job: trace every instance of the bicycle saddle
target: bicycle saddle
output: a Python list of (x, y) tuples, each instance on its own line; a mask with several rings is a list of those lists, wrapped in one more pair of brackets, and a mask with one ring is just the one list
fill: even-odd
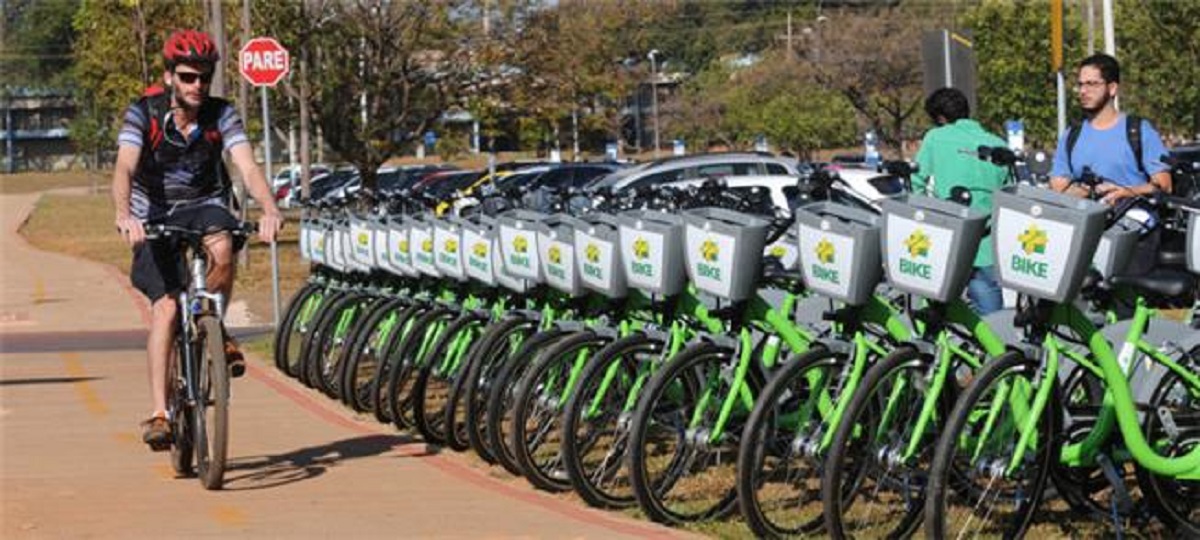
[(1171, 298), (1186, 295), (1195, 287), (1195, 279), (1191, 274), (1181, 271), (1162, 268), (1158, 268), (1145, 275), (1127, 276), (1114, 276), (1108, 281), (1115, 286), (1127, 286), (1152, 296)]

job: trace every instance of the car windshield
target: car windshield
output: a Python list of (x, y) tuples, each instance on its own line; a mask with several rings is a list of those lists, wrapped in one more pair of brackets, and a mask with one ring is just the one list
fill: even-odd
[(645, 163), (630, 168), (618, 170), (612, 173), (597, 178), (587, 185), (587, 188), (592, 189), (610, 188), (615, 186), (625, 178), (645, 170), (656, 163)]
[(449, 195), (455, 191), (468, 186), (480, 177), (481, 173), (473, 171), (469, 172), (452, 174), (438, 180), (430, 185), (427, 189), (429, 195), (437, 199), (442, 199)]

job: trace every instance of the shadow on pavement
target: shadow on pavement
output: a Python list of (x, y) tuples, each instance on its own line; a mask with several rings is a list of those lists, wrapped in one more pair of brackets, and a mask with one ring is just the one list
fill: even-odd
[(40, 378), (10, 379), (0, 380), (0, 387), (9, 386), (18, 386), (48, 384), (65, 384), (98, 380), (102, 379), (102, 377), (93, 377), (56, 377)]
[(300, 449), (283, 454), (233, 458), (228, 465), (224, 489), (231, 491), (268, 489), (314, 478), (323, 474), (331, 468), (353, 459), (382, 455), (394, 450), (399, 446), (414, 442), (413, 438), (405, 436), (371, 435), (337, 441), (332, 443)]

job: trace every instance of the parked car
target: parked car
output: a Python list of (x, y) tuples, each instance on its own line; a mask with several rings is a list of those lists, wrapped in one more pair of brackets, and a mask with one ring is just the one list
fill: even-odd
[(797, 175), (799, 172), (794, 161), (763, 153), (752, 153), (730, 152), (693, 155), (663, 159), (620, 170), (600, 178), (588, 185), (590, 189), (609, 188), (614, 191), (618, 191), (691, 179), (757, 175)]

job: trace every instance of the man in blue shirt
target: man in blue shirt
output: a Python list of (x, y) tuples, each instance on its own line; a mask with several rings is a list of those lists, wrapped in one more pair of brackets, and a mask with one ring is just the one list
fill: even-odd
[[(1103, 181), (1094, 188), (1103, 203), (1115, 205), (1130, 197), (1151, 195), (1160, 190), (1170, 192), (1172, 187), (1169, 167), (1160, 160), (1167, 151), (1158, 133), (1148, 121), (1143, 120), (1141, 127), (1141, 168), (1128, 140), (1126, 124), (1128, 117), (1117, 110), (1116, 104), (1120, 83), (1120, 67), (1116, 59), (1106, 54), (1095, 54), (1080, 61), (1075, 89), (1086, 120), (1076, 128), (1080, 130), (1073, 148), (1068, 151), (1069, 130), (1060, 136), (1053, 163), (1051, 185), (1052, 189), (1082, 197), (1090, 196), (1088, 188), (1075, 182), (1087, 167)], [(1142, 237), (1126, 272), (1132, 274), (1146, 273), (1153, 265), (1159, 242), (1159, 232), (1156, 228)]]

